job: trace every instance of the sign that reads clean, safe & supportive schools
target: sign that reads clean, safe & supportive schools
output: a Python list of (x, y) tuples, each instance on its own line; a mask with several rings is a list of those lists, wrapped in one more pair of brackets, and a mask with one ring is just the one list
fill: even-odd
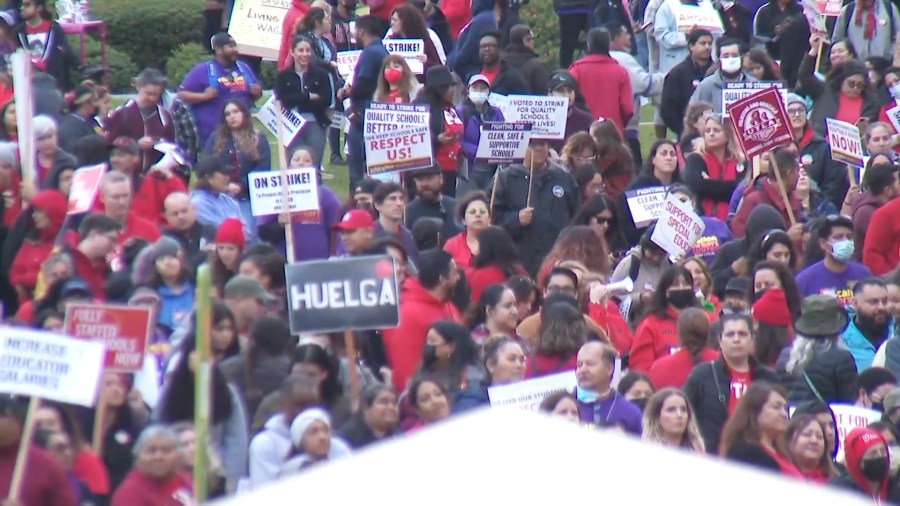
[(524, 160), (525, 154), (531, 135), (532, 125), (523, 123), (494, 123), (483, 123), (476, 155), (476, 162), (483, 162), (489, 164), (501, 164), (520, 163)]
[(391, 256), (364, 256), (295, 263), (285, 267), (288, 295), (290, 328), (293, 334), (313, 332), (328, 332), (348, 329), (361, 330), (397, 327), (399, 319), (398, 289), (393, 260)]

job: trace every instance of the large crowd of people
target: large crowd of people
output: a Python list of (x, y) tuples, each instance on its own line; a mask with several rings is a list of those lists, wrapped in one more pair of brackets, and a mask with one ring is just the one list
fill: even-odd
[[(196, 271), (208, 265), (212, 281), (208, 491), (213, 498), (242, 493), (491, 404), (488, 389), (570, 372), (577, 387), (544, 397), (540, 412), (663, 447), (717, 457), (810, 483), (852, 490), (876, 503), (900, 504), (900, 326), (900, 123), (900, 69), (894, 62), (899, 9), (889, 1), (850, 1), (821, 34), (796, 0), (695, 1), (555, 0), (560, 69), (535, 52), (535, 31), (521, 21), (519, 0), (369, 0), (367, 11), (354, 0), (292, 0), (284, 19), (273, 93), (281, 106), (306, 120), (286, 151), (287, 168), (314, 167), (318, 175), (318, 211), (254, 217), (248, 175), (280, 168), (268, 134), (252, 115), (264, 96), (258, 58), (243, 54), (219, 21), (231, 14), (214, 1), (205, 10), (211, 55), (170, 87), (163, 72), (147, 68), (134, 77), (135, 96), (115, 109), (100, 83), (75, 79), (81, 65), (42, 0), (22, 0), (0, 17), (0, 52), (28, 48), (33, 61), (33, 167), (22, 167), (13, 90), (0, 86), (0, 297), (3, 324), (63, 333), (66, 304), (91, 302), (149, 308), (153, 321), (142, 370), (134, 374), (103, 373), (95, 408), (44, 401), (28, 418), (35, 426), (33, 441), (23, 441), (28, 398), (0, 394), (0, 496), (7, 496), (20, 445), (30, 448), (21, 491), (7, 506), (193, 504), (197, 354)], [(341, 333), (291, 335), (285, 258), (298, 262), (370, 255), (393, 256), (399, 288), (399, 325), (355, 332), (352, 355)], [(367, 175), (364, 113), (371, 103), (416, 104), (428, 111), (434, 166), (409, 172)], [(523, 162), (496, 166), (476, 157), (484, 125), (505, 120), (501, 101), (512, 94), (568, 98), (564, 139), (529, 139)], [(747, 159), (722, 105), (727, 83), (759, 81), (781, 85), (793, 141)], [(687, 253), (674, 256), (652, 238), (657, 225), (633, 195), (673, 196), (697, 212), (705, 228)], [(866, 156), (862, 169), (835, 160), (825, 134), (828, 117), (858, 126)], [(75, 169), (102, 163), (108, 165), (87, 213), (69, 214)], [(847, 430), (833, 414), (839, 404), (869, 410), (879, 421)], [(387, 39), (421, 39), (425, 51), (414, 64), (384, 48)], [(710, 26), (682, 26), (680, 12), (714, 12)], [(338, 62), (338, 53), (357, 50), (360, 58), (349, 73)], [(348, 188), (328, 183), (346, 169)]]

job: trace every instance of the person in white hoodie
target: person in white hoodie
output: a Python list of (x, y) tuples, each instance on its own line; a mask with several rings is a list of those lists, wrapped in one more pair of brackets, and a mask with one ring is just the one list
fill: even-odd
[(351, 455), (352, 451), (348, 445), (340, 439), (332, 437), (330, 417), (326, 411), (320, 408), (308, 408), (297, 416), (291, 424), (290, 431), (293, 448), (288, 461), (280, 468), (279, 477), (293, 475), (321, 462), (333, 460)]
[(298, 414), (320, 402), (317, 382), (313, 378), (303, 375), (290, 375), (283, 383), (279, 392), (281, 411), (266, 422), (263, 430), (252, 439), (249, 449), (249, 477), (251, 489), (275, 480), (290, 453), (293, 446), (290, 430), (291, 425)]

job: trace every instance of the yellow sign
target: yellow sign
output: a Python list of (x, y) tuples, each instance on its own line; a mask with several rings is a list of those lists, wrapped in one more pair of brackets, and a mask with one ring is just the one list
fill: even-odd
[(235, 39), (238, 49), (241, 54), (257, 56), (273, 60), (277, 59), (281, 42), (282, 24), (286, 14), (290, 7), (290, 0), (236, 0), (229, 24), (229, 34)]

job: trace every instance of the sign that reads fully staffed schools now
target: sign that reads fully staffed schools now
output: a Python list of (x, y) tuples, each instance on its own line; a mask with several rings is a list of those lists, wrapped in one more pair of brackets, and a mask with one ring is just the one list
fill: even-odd
[(785, 108), (778, 91), (774, 86), (765, 90), (755, 93), (732, 104), (728, 108), (729, 118), (743, 152), (748, 159), (793, 141), (794, 135)]
[(0, 392), (17, 395), (30, 396), (89, 407), (93, 405), (104, 363), (105, 351), (102, 343), (77, 339), (59, 334), (14, 327), (1, 327), (0, 332)]
[(403, 57), (410, 69), (415, 74), (423, 74), (424, 70), (424, 63), (418, 58), (425, 55), (424, 43), (423, 39), (384, 39), (383, 44), (389, 54)]
[(429, 122), (429, 112), (427, 107), (407, 104), (372, 103), (365, 111), (364, 120), (364, 141), (368, 174), (372, 175), (433, 167), (434, 161)]
[(144, 307), (135, 307), (71, 303), (66, 306), (64, 326), (66, 334), (82, 339), (103, 343), (106, 349), (105, 368), (113, 372), (133, 373), (142, 369), (145, 350), (152, 327), (150, 308)]
[(287, 12), (290, 8), (291, 0), (235, 0), (227, 31), (236, 41), (238, 50), (241, 54), (256, 56), (273, 60), (277, 59), (281, 42), (282, 24)]
[[(285, 147), (289, 146), (293, 140), (303, 127), (306, 121), (300, 114), (293, 110), (282, 107), (282, 142)], [(257, 114), (257, 118), (270, 133), (277, 138), (278, 134), (278, 105), (274, 93), (263, 105), (259, 110)]]
[(705, 226), (701, 218), (694, 212), (689, 203), (683, 202), (671, 193), (665, 200), (662, 212), (650, 239), (673, 257), (684, 256), (697, 241), (704, 231)]
[(625, 191), (625, 198), (632, 215), (632, 219), (636, 227), (640, 228), (648, 226), (660, 216), (666, 196), (666, 187), (662, 186), (654, 186), (638, 189)]
[(788, 91), (780, 81), (739, 81), (737, 82), (727, 82), (723, 83), (722, 94), (722, 114), (727, 117), (730, 105), (742, 99), (769, 88), (773, 87), (777, 87), (785, 104)]
[(396, 327), (399, 321), (398, 290), (393, 258), (389, 256), (364, 256), (295, 263), (285, 267), (286, 274), (289, 317), (292, 334), (312, 332), (328, 332), (348, 329), (363, 330)]
[[(261, 216), (277, 214), (283, 212), (283, 206), (282, 202), (283, 192), (281, 184), (282, 176), (280, 171), (267, 171), (248, 173), (249, 194), (251, 203), (251, 212), (253, 216)], [(315, 211), (319, 209), (318, 188), (315, 168), (304, 168), (290, 169), (286, 171), (287, 177), (289, 205), (287, 211), (292, 212)]]
[(505, 385), (489, 387), (488, 392), (491, 407), (504, 406), (512, 406), (532, 411), (537, 411), (540, 404), (545, 397), (554, 393), (562, 391), (574, 391), (577, 382), (574, 370), (571, 370), (542, 377)]
[(525, 154), (531, 135), (532, 125), (523, 123), (495, 123), (483, 123), (476, 155), (476, 162), (481, 162), (493, 165), (500, 164), (520, 163), (524, 160)]
[(561, 139), (565, 137), (568, 109), (568, 97), (550, 97), (511, 95), (507, 97), (507, 103), (504, 111), (504, 117), (507, 122), (529, 123), (533, 125), (531, 133), (533, 139)]
[(864, 153), (858, 126), (849, 123), (830, 118), (826, 118), (828, 141), (833, 159), (839, 161), (858, 167), (864, 167)]
[(91, 210), (98, 193), (101, 179), (106, 170), (106, 164), (101, 164), (78, 168), (73, 172), (68, 202), (68, 209), (67, 214), (76, 214), (85, 213)]

